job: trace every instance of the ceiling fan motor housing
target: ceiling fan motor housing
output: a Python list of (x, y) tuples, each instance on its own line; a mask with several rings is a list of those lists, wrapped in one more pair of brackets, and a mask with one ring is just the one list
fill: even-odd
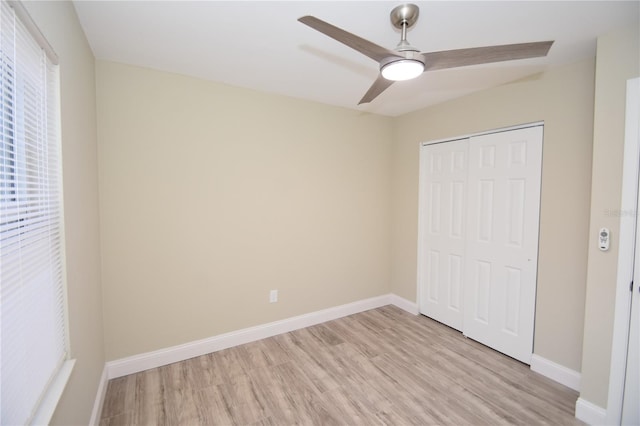
[(390, 56), (380, 61), (380, 69), (381, 69), (390, 64), (394, 62), (401, 61), (406, 61), (406, 60), (419, 62), (425, 65), (424, 61), (423, 56), (419, 51), (412, 48), (411, 50), (404, 50), (398, 52), (398, 56)]

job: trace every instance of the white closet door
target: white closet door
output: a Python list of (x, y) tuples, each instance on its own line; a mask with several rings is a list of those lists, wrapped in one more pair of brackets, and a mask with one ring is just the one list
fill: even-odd
[(470, 139), (469, 146), (467, 217), (464, 327), (463, 331), (465, 335), (523, 362), (530, 363), (532, 353), (536, 288), (542, 144), (542, 126), (522, 129), (474, 137)]
[(422, 147), (421, 164), (421, 229), (420, 294), (420, 312), (462, 332), (463, 320), (463, 294), (466, 206), (467, 165), (468, 139), (457, 141), (429, 145)]
[[(634, 279), (632, 298), (627, 356), (622, 415), (621, 425), (625, 426), (640, 425), (640, 369), (638, 365), (638, 360), (640, 360), (640, 284), (637, 279)], [(636, 254), (635, 273), (640, 270), (640, 255), (636, 248)], [(635, 247), (639, 247), (637, 242)]]
[[(623, 402), (621, 417), (622, 426), (633, 425), (640, 425), (640, 368), (639, 364), (640, 356), (640, 215), (636, 214), (635, 239), (635, 256), (632, 281), (631, 296), (631, 309), (629, 323)], [(625, 157), (628, 153), (627, 149), (630, 144), (640, 148), (640, 77), (627, 81), (627, 101), (625, 143)], [(634, 207), (637, 213), (640, 199), (640, 182), (636, 182), (638, 191)], [(635, 156), (636, 166), (638, 160), (637, 151)]]

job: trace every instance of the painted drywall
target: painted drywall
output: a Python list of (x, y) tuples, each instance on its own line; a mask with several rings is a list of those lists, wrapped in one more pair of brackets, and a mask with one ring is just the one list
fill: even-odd
[[(169, 73), (100, 61), (96, 62), (101, 218), (106, 356), (109, 361), (388, 293), (389, 287), (389, 203), (391, 118), (246, 90)], [(279, 302), (269, 304), (269, 291), (279, 290)]]
[[(597, 49), (594, 116), (593, 179), (591, 198), (591, 215), (589, 253), (585, 315), (581, 398), (603, 408), (607, 406), (618, 258), (619, 212), (621, 204), (622, 172), (624, 141), (626, 86), (626, 80), (640, 76), (640, 36), (638, 24), (598, 38)], [(602, 226), (611, 230), (611, 243), (609, 252), (602, 252), (598, 249), (597, 234)]]
[(105, 360), (104, 355), (100, 269), (96, 115), (95, 98), (94, 59), (78, 20), (73, 5), (69, 2), (24, 2), (25, 7), (58, 55), (60, 63), (61, 122), (66, 253), (68, 313), (70, 348), (71, 357), (76, 359), (75, 367), (61, 400), (50, 424), (67, 425), (88, 424)]
[(591, 171), (594, 61), (590, 60), (552, 69), (534, 76), (400, 117), (394, 123), (394, 144), (392, 154), (392, 248), (391, 291), (412, 301), (416, 300), (417, 286), (418, 184), (420, 142), (448, 138), (531, 122), (544, 121), (544, 133), (538, 279), (534, 347), (534, 353), (575, 371), (580, 371), (581, 361), (587, 255)]

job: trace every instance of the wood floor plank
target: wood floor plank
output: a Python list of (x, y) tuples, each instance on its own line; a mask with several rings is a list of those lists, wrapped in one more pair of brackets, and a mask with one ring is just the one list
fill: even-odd
[(134, 419), (135, 415), (134, 410), (123, 412), (113, 416), (109, 417), (103, 417), (100, 421), (99, 426), (109, 426), (130, 425), (137, 424)]
[(218, 386), (212, 386), (206, 388), (200, 389), (195, 396), (197, 403), (201, 408), (203, 415), (208, 421), (204, 424), (229, 425), (233, 424), (233, 416), (230, 408), (226, 403)]
[(576, 392), (533, 372), (525, 365), (463, 336), (458, 332), (423, 316), (413, 316), (391, 305), (173, 364), (112, 380), (108, 384), (100, 426), (177, 425), (392, 425), (535, 425), (540, 424), (581, 425), (574, 417)]
[(135, 386), (137, 377), (133, 375), (129, 375), (109, 381), (103, 406), (103, 410), (113, 416), (118, 416), (127, 412), (131, 412), (134, 408), (136, 391)]
[(259, 396), (260, 390), (256, 388), (255, 384), (248, 375), (235, 376), (234, 382), (218, 385), (218, 389), (229, 412), (234, 424), (248, 424), (257, 422), (269, 416), (269, 412), (266, 409)]

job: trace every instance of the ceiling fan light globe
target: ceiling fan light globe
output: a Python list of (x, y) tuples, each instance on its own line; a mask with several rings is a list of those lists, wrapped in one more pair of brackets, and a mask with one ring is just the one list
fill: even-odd
[(384, 65), (381, 69), (381, 73), (384, 78), (388, 80), (399, 81), (409, 80), (417, 77), (424, 72), (424, 65), (421, 61), (410, 59), (403, 59), (391, 62)]

